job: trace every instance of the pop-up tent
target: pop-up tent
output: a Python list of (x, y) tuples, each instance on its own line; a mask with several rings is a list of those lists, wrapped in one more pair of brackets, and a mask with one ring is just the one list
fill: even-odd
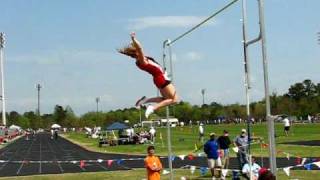
[(62, 127), (58, 124), (54, 124), (50, 127), (53, 129), (57, 129)]
[(107, 131), (116, 130), (126, 129), (130, 128), (126, 125), (118, 122), (116, 122), (112, 124), (106, 128)]

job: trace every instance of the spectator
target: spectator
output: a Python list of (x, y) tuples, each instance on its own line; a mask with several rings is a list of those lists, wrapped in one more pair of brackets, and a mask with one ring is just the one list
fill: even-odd
[(55, 138), (54, 137), (54, 129), (49, 130), (51, 131), (51, 139)]
[(199, 140), (202, 144), (204, 137), (204, 130), (203, 125), (204, 124), (200, 123), (199, 128)]
[(147, 179), (150, 180), (160, 180), (160, 172), (162, 169), (162, 165), (160, 160), (159, 157), (158, 157), (154, 155), (155, 151), (155, 150), (154, 146), (149, 146), (147, 149), (148, 155), (145, 159), (144, 161), (146, 170), (147, 170)]
[(218, 141), (219, 146), (222, 152), (221, 160), (222, 164), (222, 168), (223, 168), (227, 169), (229, 164), (229, 147), (231, 143), (229, 136), (228, 131), (224, 130), (223, 133), (223, 135), (219, 137), (217, 141)]
[(290, 127), (290, 122), (288, 118), (289, 117), (285, 117), (283, 120), (284, 126), (284, 131), (287, 137), (289, 135)]
[(247, 155), (248, 145), (248, 137), (245, 129), (243, 129), (242, 128), (241, 133), (239, 136), (238, 135), (234, 141), (234, 145), (238, 148), (237, 154), (237, 158), (239, 163), (239, 170), (241, 170), (245, 163), (246, 164), (248, 161)]
[(150, 139), (152, 144), (154, 143), (155, 139), (154, 140), (156, 132), (156, 131), (154, 127), (151, 127), (149, 131), (150, 135)]
[(54, 139), (57, 140), (58, 138), (58, 129), (54, 129)]
[(255, 162), (255, 158), (253, 156), (251, 162), (252, 164), (250, 168), (249, 162), (244, 165), (242, 169), (242, 173), (245, 178), (249, 180), (251, 179), (250, 176), (250, 169), (251, 171), (252, 179), (255, 180), (257, 180), (259, 176), (259, 170), (262, 168)]
[[(215, 177), (221, 177), (221, 160), (219, 156), (218, 149), (219, 151), (219, 146), (217, 141), (215, 137), (215, 133), (210, 133), (210, 139), (205, 143), (204, 147), (204, 151), (207, 155), (208, 162), (208, 166), (211, 171), (212, 176), (213, 180)], [(218, 176), (215, 176), (215, 168), (217, 168), (219, 169), (218, 174)]]
[(311, 123), (312, 123), (312, 116), (308, 115), (308, 122)]

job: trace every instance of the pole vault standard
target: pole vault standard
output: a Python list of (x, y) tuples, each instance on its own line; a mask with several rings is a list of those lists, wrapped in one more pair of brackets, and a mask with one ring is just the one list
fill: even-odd
[[(204, 24), (211, 19), (222, 12), (233, 4), (239, 0), (233, 0), (225, 6), (204, 20), (184, 33), (173, 40), (168, 39), (163, 42), (163, 64), (165, 71), (166, 69), (166, 47), (168, 47), (169, 53), (170, 68), (169, 77), (171, 78), (172, 84), (173, 82), (173, 70), (172, 55), (172, 51), (171, 49), (173, 44), (185, 36), (193, 31), (199, 27)], [(173, 180), (172, 157), (171, 138), (171, 129), (170, 131), (171, 122), (169, 121), (170, 111), (169, 113), (169, 108), (167, 105), (166, 109), (167, 127), (167, 131), (168, 151), (168, 163), (170, 171), (170, 180)]]
[(4, 33), (0, 33), (0, 63), (1, 79), (1, 92), (2, 108), (2, 122), (5, 127), (6, 125), (6, 117), (5, 104), (4, 87), (4, 73), (3, 60), (3, 56), (4, 40)]
[[(249, 92), (250, 86), (249, 74), (248, 65), (248, 53), (247, 49), (249, 45), (253, 44), (259, 41), (261, 41), (262, 53), (263, 67), (264, 77), (265, 99), (266, 103), (266, 118), (268, 127), (269, 153), (269, 160), (271, 172), (276, 176), (277, 171), (276, 173), (277, 168), (276, 163), (276, 156), (275, 139), (274, 120), (271, 116), (270, 103), (269, 90), (268, 67), (267, 59), (266, 54), (266, 41), (265, 34), (264, 11), (264, 0), (258, 0), (259, 18), (259, 27), (260, 31), (258, 37), (250, 41), (246, 41), (246, 0), (243, 0), (242, 3), (243, 28), (244, 49), (244, 53), (246, 77), (246, 92)], [(249, 105), (249, 100), (247, 96), (247, 108)], [(248, 122), (248, 129), (250, 129), (250, 122)], [(249, 114), (250, 116), (250, 112), (248, 109)]]

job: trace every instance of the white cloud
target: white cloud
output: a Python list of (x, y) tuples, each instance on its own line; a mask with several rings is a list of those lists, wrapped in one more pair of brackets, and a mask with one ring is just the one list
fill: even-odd
[(196, 52), (193, 51), (186, 53), (186, 55), (185, 55), (187, 60), (192, 61), (197, 61), (203, 59), (204, 55), (203, 57), (203, 54)]
[[(151, 16), (147, 17), (143, 17), (129, 20), (130, 23), (128, 28), (131, 29), (136, 30), (140, 30), (150, 28), (155, 28), (159, 27), (166, 28), (187, 27), (193, 26), (199, 23), (205, 19), (207, 17), (203, 16)], [(215, 23), (211, 21), (212, 22), (207, 22), (207, 25), (212, 25)]]
[(60, 65), (66, 62), (81, 62), (96, 63), (101, 61), (105, 61), (106, 59), (110, 59), (114, 58), (114, 53), (108, 52), (97, 51), (87, 50), (62, 50), (60, 51), (40, 52), (37, 54), (25, 54), (17, 56), (12, 57), (8, 57), (8, 62), (19, 63), (33, 64), (42, 65)]
[(172, 58), (173, 62), (195, 62), (201, 60), (205, 58), (205, 55), (199, 52), (193, 51), (191, 51), (184, 54), (180, 55), (174, 53), (172, 54)]

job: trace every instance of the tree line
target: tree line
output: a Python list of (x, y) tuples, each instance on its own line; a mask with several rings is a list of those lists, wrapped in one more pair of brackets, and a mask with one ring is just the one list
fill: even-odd
[[(63, 107), (59, 105), (55, 105), (53, 113), (49, 114), (44, 114), (40, 116), (36, 112), (31, 111), (20, 114), (17, 111), (13, 111), (6, 113), (8, 125), (14, 124), (26, 128), (31, 128), (35, 129), (40, 128), (49, 128), (54, 123), (60, 124), (64, 127), (73, 127), (77, 128), (86, 126), (90, 127), (99, 126), (103, 127), (114, 122), (128, 120), (131, 125), (135, 124), (140, 122), (140, 117), (144, 120), (144, 114), (145, 108), (140, 109), (132, 108), (119, 109), (106, 112), (88, 112), (80, 116), (75, 114), (70, 106)], [(316, 115), (320, 113), (320, 83), (315, 84), (311, 80), (307, 79), (301, 82), (296, 83), (290, 86), (287, 93), (279, 96), (275, 91), (270, 95), (271, 111), (272, 115), (281, 114), (285, 114), (304, 118), (309, 115)], [(246, 105), (235, 103), (236, 104), (223, 105), (217, 102), (213, 102), (199, 106), (190, 104), (189, 102), (182, 101), (177, 104), (170, 107), (170, 115), (175, 117), (184, 122), (210, 120), (221, 118), (231, 119), (238, 118), (246, 119)], [(265, 117), (265, 100), (263, 99), (260, 101), (254, 102), (250, 104), (250, 109), (252, 117), (263, 120)], [(164, 108), (158, 111), (150, 118), (157, 119), (166, 117), (166, 109)]]

